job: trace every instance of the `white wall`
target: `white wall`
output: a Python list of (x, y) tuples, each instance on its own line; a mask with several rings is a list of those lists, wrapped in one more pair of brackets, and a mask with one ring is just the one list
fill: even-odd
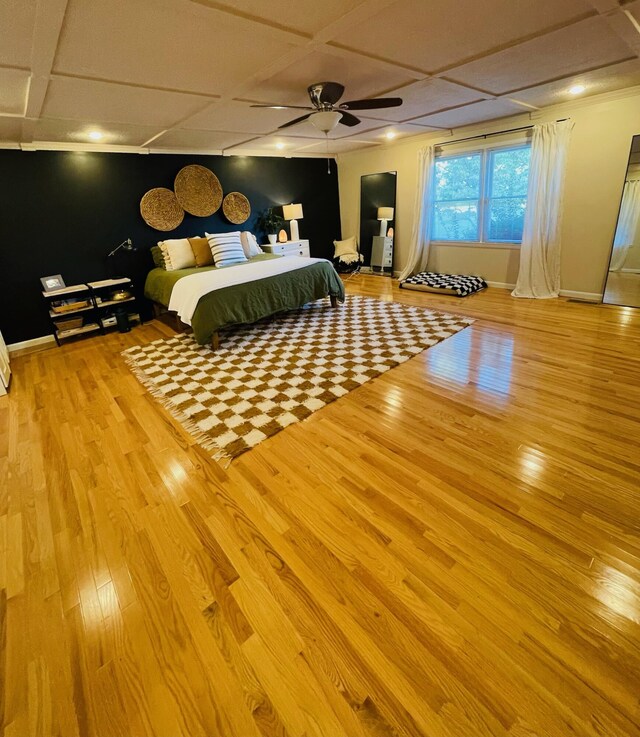
[[(570, 117), (575, 123), (568, 157), (562, 235), (561, 284), (563, 290), (602, 294), (625, 176), (632, 136), (640, 133), (640, 86), (620, 92), (607, 94), (548, 108), (531, 116), (527, 114), (478, 126), (457, 129), (444, 136), (442, 132), (432, 133), (338, 156), (342, 235), (348, 237), (359, 232), (360, 177), (365, 174), (393, 170), (397, 171), (397, 192), (395, 230), (395, 270), (401, 269), (406, 261), (414, 216), (414, 195), (417, 172), (417, 150), (428, 142), (436, 143), (477, 134)], [(432, 247), (429, 268), (443, 272), (480, 274), (488, 281), (513, 284), (517, 276), (520, 249), (489, 246), (462, 246), (441, 245)]]

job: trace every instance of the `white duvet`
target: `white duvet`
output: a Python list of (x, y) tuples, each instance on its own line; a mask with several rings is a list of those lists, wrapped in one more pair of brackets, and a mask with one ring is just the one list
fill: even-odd
[(266, 278), (298, 269), (306, 268), (315, 263), (327, 261), (319, 258), (306, 258), (298, 256), (283, 256), (276, 259), (263, 260), (252, 263), (245, 263), (233, 266), (208, 270), (202, 273), (193, 274), (179, 279), (174, 286), (170, 297), (169, 310), (176, 312), (183, 323), (190, 325), (196, 307), (201, 297), (213, 291)]

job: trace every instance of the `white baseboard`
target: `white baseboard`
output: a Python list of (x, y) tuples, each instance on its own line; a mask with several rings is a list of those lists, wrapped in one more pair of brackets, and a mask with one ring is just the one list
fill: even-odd
[(515, 284), (499, 282), (490, 281), (486, 281), (487, 285), (490, 287), (507, 289), (512, 290), (515, 288)]
[(623, 273), (625, 273), (640, 274), (640, 268), (636, 269), (637, 268), (623, 268), (620, 271)]
[(601, 302), (603, 297), (602, 293), (592, 293), (580, 291), (566, 290), (560, 289), (560, 296), (582, 301), (593, 302)]
[(34, 347), (51, 343), (55, 343), (55, 339), (53, 335), (50, 334), (36, 338), (7, 345), (9, 353), (15, 352), (24, 349)]

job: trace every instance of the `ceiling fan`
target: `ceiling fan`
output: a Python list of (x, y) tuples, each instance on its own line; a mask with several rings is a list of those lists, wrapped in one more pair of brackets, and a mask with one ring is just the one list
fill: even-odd
[(342, 84), (335, 82), (321, 82), (310, 85), (307, 89), (312, 106), (280, 105), (257, 104), (251, 106), (259, 108), (312, 110), (308, 113), (282, 125), (278, 129), (286, 128), (308, 119), (317, 128), (327, 134), (336, 127), (339, 123), (350, 127), (357, 125), (362, 121), (348, 111), (353, 110), (364, 110), (394, 107), (402, 105), (402, 99), (395, 97), (354, 100), (337, 104), (343, 94), (345, 89)]

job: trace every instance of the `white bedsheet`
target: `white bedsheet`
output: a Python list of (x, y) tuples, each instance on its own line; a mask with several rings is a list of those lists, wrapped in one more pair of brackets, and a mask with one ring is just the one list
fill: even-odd
[(179, 279), (173, 287), (168, 308), (176, 312), (183, 323), (190, 325), (196, 307), (201, 297), (215, 290), (262, 279), (295, 270), (305, 268), (319, 262), (329, 262), (325, 259), (294, 256), (283, 256), (276, 259), (265, 260), (209, 270), (200, 274), (193, 274)]

